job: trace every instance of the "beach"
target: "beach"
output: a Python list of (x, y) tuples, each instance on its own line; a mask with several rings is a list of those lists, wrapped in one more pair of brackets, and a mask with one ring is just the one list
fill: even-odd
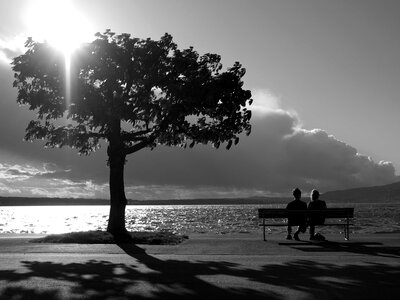
[(131, 245), (45, 244), (30, 243), (31, 239), (40, 235), (1, 234), (0, 239), (0, 299), (218, 299), (397, 299), (400, 295), (400, 233), (363, 234), (351, 235), (351, 241), (343, 241), (343, 235), (335, 234), (327, 235), (329, 242), (309, 242), (306, 235), (301, 236), (304, 241), (288, 241), (280, 234), (267, 234), (267, 241), (263, 241), (261, 229), (259, 233), (219, 235), (209, 234), (192, 234), (189, 239), (178, 245)]

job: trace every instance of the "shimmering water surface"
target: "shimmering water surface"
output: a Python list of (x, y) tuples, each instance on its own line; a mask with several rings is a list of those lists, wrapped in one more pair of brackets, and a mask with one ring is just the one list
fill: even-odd
[[(135, 231), (170, 231), (182, 234), (200, 233), (223, 234), (261, 232), (257, 213), (257, 209), (263, 207), (285, 207), (281, 204), (275, 205), (187, 205), (173, 206), (169, 205), (163, 206), (128, 206), (126, 212), (126, 222), (128, 230)], [(106, 230), (109, 210), (109, 206), (21, 206), (19, 207), (0, 207), (0, 233), (35, 233), (42, 234), (92, 230)], [(355, 226), (351, 226), (351, 232), (356, 233), (400, 232), (400, 204), (394, 203), (384, 204), (360, 204), (330, 205), (330, 207), (355, 207)], [(342, 232), (342, 227), (323, 227), (321, 232)], [(267, 230), (274, 232), (285, 232), (285, 227), (273, 227)]]

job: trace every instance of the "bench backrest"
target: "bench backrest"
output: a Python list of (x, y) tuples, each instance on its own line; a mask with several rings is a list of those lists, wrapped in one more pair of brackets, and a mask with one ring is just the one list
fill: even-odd
[(304, 214), (309, 217), (315, 214), (320, 216), (322, 215), (326, 218), (354, 218), (354, 208), (328, 208), (324, 210), (289, 210), (282, 208), (262, 208), (258, 210), (259, 218), (286, 218), (290, 215), (296, 214), (297, 215)]

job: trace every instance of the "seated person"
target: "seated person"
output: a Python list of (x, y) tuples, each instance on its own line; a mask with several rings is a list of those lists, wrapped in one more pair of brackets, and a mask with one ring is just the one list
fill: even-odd
[[(319, 214), (314, 214), (309, 217), (308, 222), (308, 223), (310, 227), (309, 231), (310, 233), (310, 240), (323, 240), (325, 239), (322, 235), (318, 234), (316, 236), (315, 231), (315, 226), (324, 224), (325, 218), (323, 213)], [(312, 190), (312, 191), (310, 196), (311, 200), (308, 204), (308, 209), (311, 210), (325, 210), (327, 207), (325, 201), (321, 200), (319, 200), (319, 193), (316, 189)]]
[[(306, 224), (306, 216), (304, 215), (295, 214), (291, 217), (289, 213), (288, 221), (287, 234), (287, 238), (285, 239), (291, 240), (292, 238), (291, 234), (292, 230), (292, 226), (298, 225), (296, 232), (294, 234), (294, 239), (298, 241), (300, 240), (299, 238), (299, 234), (300, 232), (304, 233), (306, 230), (307, 225)], [(294, 200), (289, 203), (288, 204), (286, 208), (286, 209), (295, 211), (296, 210), (307, 210), (307, 204), (301, 200), (301, 192), (297, 187), (293, 192)]]

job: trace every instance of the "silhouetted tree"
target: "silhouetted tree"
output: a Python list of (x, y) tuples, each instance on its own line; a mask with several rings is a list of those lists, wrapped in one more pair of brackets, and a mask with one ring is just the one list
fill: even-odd
[(108, 163), (110, 170), (109, 184), (111, 205), (107, 231), (116, 235), (125, 233), (125, 207), (127, 203), (124, 190), (124, 167), (126, 156), (147, 147), (153, 149), (158, 145), (191, 147), (199, 143), (205, 144), (210, 143), (218, 148), (222, 142), (227, 142), (227, 149), (238, 143), (240, 133), (250, 134), (251, 111), (245, 107), (252, 103), (250, 91), (242, 89), (242, 78), (246, 70), (237, 62), (225, 72), (221, 72), (220, 56), (215, 54), (199, 55), (192, 47), (180, 51), (168, 33), (159, 40), (133, 38), (128, 34), (116, 35), (108, 29), (104, 34), (97, 33), (94, 41), (84, 45), (74, 53), (69, 68), (65, 63), (65, 56), (47, 43), (36, 42), (29, 38), (25, 44), (27, 51), (14, 59), (12, 64), (15, 75), (14, 87), (18, 89), (17, 102), (37, 111), (37, 119), (30, 122), (26, 130), (25, 140), (44, 139), (46, 147), (62, 147), (67, 145), (78, 150), (80, 154), (88, 154), (97, 149), (102, 138), (108, 143)]

